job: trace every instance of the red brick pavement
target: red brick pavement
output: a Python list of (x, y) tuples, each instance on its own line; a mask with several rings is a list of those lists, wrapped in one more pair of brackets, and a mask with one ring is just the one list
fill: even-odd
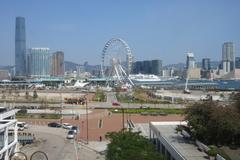
[[(88, 128), (89, 141), (95, 141), (100, 139), (100, 135), (102, 138), (102, 140), (105, 140), (105, 134), (108, 132), (114, 131), (118, 131), (122, 129), (122, 114), (114, 114), (110, 115), (106, 114), (106, 110), (93, 110), (93, 111), (90, 115), (89, 113)], [(184, 116), (182, 115), (177, 115), (157, 116), (143, 116), (135, 114), (130, 115), (126, 114), (125, 114), (124, 118), (125, 120), (125, 124), (127, 119), (131, 119), (134, 123), (148, 123), (151, 121), (175, 121), (184, 120)], [(87, 133), (86, 117), (84, 116), (77, 120), (67, 119), (63, 119), (63, 123), (69, 123), (80, 127), (80, 134), (78, 135), (78, 139), (86, 141)], [(30, 120), (23, 119), (19, 120), (21, 121), (25, 121), (31, 124), (36, 125), (47, 125), (47, 123), (55, 121), (60, 123), (60, 120), (35, 119), (28, 119)], [(99, 128), (98, 124), (100, 119), (101, 121), (102, 119), (102, 128)]]

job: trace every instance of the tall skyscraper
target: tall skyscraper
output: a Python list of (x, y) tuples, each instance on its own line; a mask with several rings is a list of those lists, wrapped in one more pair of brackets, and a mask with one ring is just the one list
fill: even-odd
[(187, 69), (191, 68), (195, 68), (195, 61), (194, 54), (192, 53), (187, 53), (187, 57), (186, 66)]
[(15, 38), (15, 75), (18, 76), (25, 76), (26, 74), (26, 41), (25, 24), (25, 18), (23, 17), (16, 17), (16, 21)]
[(152, 60), (152, 74), (159, 75), (157, 76), (162, 76), (162, 61), (160, 60)]
[(211, 76), (210, 72), (211, 68), (210, 62), (211, 63), (209, 58), (203, 58), (202, 61), (201, 76), (201, 78), (205, 78), (209, 79)]
[(233, 42), (225, 42), (222, 47), (222, 64), (224, 73), (227, 73), (235, 69), (235, 47)]
[(210, 63), (210, 59), (208, 58), (203, 58), (202, 61), (202, 70), (207, 71), (209, 71), (211, 68)]
[(54, 76), (64, 76), (64, 53), (62, 51), (58, 51), (52, 54), (51, 63), (51, 75)]
[(127, 74), (131, 74), (133, 67), (133, 55), (130, 53), (128, 53), (126, 58), (127, 66)]
[(29, 49), (29, 52), (27, 56), (28, 64), (28, 72), (29, 76), (34, 77), (49, 77), (50, 75), (50, 61), (49, 48), (33, 48)]

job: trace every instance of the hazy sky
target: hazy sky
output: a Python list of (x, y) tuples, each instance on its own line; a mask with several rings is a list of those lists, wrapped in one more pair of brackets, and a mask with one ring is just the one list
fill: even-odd
[(34, 47), (49, 47), (51, 51), (62, 50), (65, 54), (65, 60), (81, 63), (87, 61), (91, 64), (100, 64), (101, 51), (108, 40), (113, 37), (118, 37), (124, 39), (129, 45), (134, 55), (136, 60), (151, 59), (162, 59), (164, 64), (172, 63), (185, 62), (185, 52), (192, 51), (195, 55), (197, 61), (201, 61), (202, 57), (207, 57), (213, 60), (221, 60), (221, 44), (226, 41), (233, 41), (236, 45), (236, 51), (239, 56), (240, 42), (240, 0), (110, 0), (44, 0), (0, 0), (0, 65), (14, 64), (14, 56), (15, 16), (23, 16), (26, 20), (27, 48)]

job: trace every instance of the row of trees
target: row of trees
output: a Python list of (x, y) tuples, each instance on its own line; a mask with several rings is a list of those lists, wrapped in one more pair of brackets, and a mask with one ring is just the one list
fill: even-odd
[(201, 103), (197, 103), (192, 106), (188, 107), (185, 112), (186, 112), (186, 120), (188, 120), (191, 132), (194, 137), (202, 141), (207, 144), (224, 145), (240, 145), (240, 95), (239, 93), (233, 96), (233, 103), (227, 106), (224, 106), (212, 101), (209, 101)]

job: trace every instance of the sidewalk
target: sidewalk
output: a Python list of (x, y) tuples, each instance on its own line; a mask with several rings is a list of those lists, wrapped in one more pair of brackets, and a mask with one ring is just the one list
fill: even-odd
[(106, 141), (98, 142), (100, 141), (89, 141), (89, 142), (87, 145), (85, 142), (81, 141), (82, 142), (78, 142), (78, 152), (79, 160), (97, 160), (95, 159), (101, 160), (105, 160), (105, 156), (107, 145), (108, 142)]
[(102, 142), (96, 141), (89, 141), (89, 143), (87, 144), (84, 142), (79, 142), (79, 144), (96, 152), (100, 153), (104, 152), (107, 148), (107, 143), (108, 145), (109, 141), (100, 141)]

